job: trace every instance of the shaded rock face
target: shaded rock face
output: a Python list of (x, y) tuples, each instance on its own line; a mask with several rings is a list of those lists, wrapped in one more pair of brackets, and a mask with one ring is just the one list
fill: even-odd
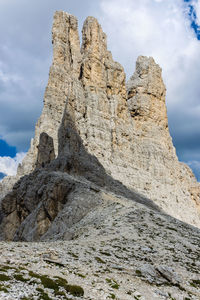
[(54, 149), (53, 138), (48, 135), (48, 134), (44, 132), (40, 134), (40, 138), (38, 147), (38, 151), (36, 164), (36, 168), (43, 167), (51, 161), (55, 159), (55, 154)]
[[(57, 159), (43, 165), (39, 166), (32, 173), (21, 178), (14, 186), (12, 192), (8, 193), (1, 203), (0, 240), (29, 241), (33, 241), (63, 238), (68, 239), (72, 238), (70, 231), (70, 227), (75, 223), (79, 222), (83, 217), (102, 203), (102, 199), (104, 193), (111, 193), (131, 199), (135, 202), (143, 204), (153, 210), (160, 211), (154, 202), (130, 190), (120, 182), (114, 179), (106, 173), (105, 169), (96, 157), (88, 153), (79, 135), (76, 131), (75, 126), (69, 114), (66, 112), (63, 119), (64, 124), (61, 127), (59, 137), (63, 140), (64, 136), (65, 144), (64, 149)], [(52, 141), (45, 133), (40, 136), (39, 155), (42, 148), (42, 154), (49, 149), (47, 141)]]
[(68, 197), (74, 188), (74, 184), (72, 180), (71, 181), (42, 170), (43, 171), (36, 171), (28, 176), (26, 176), (15, 185), (13, 191), (4, 198), (1, 205), (4, 216), (1, 226), (1, 239), (12, 240), (39, 240), (42, 235), (46, 232), (50, 225), (54, 220), (60, 210), (62, 210), (68, 199)]
[[(2, 203), (4, 221), (9, 219), (9, 215), (16, 214), (11, 220), (15, 219), (15, 230), (11, 235), (11, 239), (17, 237), (16, 230), (35, 209), (38, 204), (48, 202), (49, 196), (48, 191), (41, 202), (36, 194), (46, 174), (41, 169), (33, 170), (47, 163), (45, 170), (51, 172), (56, 171), (57, 176), (61, 176), (63, 182), (66, 173), (93, 183), (100, 188), (106, 189), (117, 194), (123, 189), (127, 197), (137, 199), (135, 191), (143, 195), (143, 199), (150, 198), (163, 210), (173, 216), (196, 226), (200, 226), (199, 201), (200, 188), (190, 168), (178, 161), (168, 129), (168, 124), (165, 100), (166, 92), (161, 73), (161, 69), (152, 58), (141, 56), (137, 59), (135, 72), (126, 85), (125, 74), (121, 65), (113, 60), (111, 54), (107, 49), (106, 36), (96, 19), (88, 16), (83, 26), (81, 48), (79, 38), (77, 21), (75, 17), (64, 12), (56, 12), (52, 31), (53, 49), (53, 61), (49, 75), (49, 79), (44, 98), (44, 108), (35, 130), (35, 137), (32, 141), (30, 149), (18, 171), (18, 177), (33, 172), (30, 176), (38, 183), (28, 188), (29, 177), (22, 178), (20, 183), (23, 188), (17, 183), (11, 193), (5, 197)], [(41, 234), (32, 235), (32, 239), (40, 239), (52, 222), (47, 215), (41, 212), (44, 228)], [(27, 212), (27, 204), (25, 211), (18, 213), (18, 206), (22, 207), (25, 198), (29, 199), (37, 205)], [(55, 204), (55, 217), (61, 208)], [(6, 209), (5, 204), (6, 200), (12, 208)], [(57, 197), (53, 197), (54, 201), (60, 201)], [(19, 240), (24, 238), (21, 232)], [(55, 152), (56, 160), (52, 161)], [(20, 216), (25, 214), (25, 218)]]

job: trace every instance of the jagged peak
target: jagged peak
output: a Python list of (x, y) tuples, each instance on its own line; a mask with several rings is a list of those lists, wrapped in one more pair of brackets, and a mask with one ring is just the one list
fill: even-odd
[(136, 61), (136, 68), (134, 73), (131, 77), (127, 84), (128, 99), (132, 98), (134, 95), (144, 93), (151, 95), (165, 102), (166, 90), (166, 88), (162, 78), (162, 70), (161, 68), (155, 61), (152, 57), (143, 56), (139, 56)]
[(105, 57), (105, 53), (107, 53), (107, 39), (106, 35), (103, 31), (101, 26), (98, 22), (96, 18), (92, 17), (88, 16), (90, 17), (87, 17), (83, 25), (82, 32), (82, 40), (81, 53), (84, 55), (90, 55), (100, 60), (101, 60), (104, 55)]
[(78, 22), (77, 18), (70, 14), (66, 13), (62, 11), (57, 11), (54, 16), (52, 31), (53, 55), (53, 65), (56, 66), (64, 67), (69, 70), (73, 70), (79, 73), (79, 63), (81, 58), (80, 49), (80, 43), (78, 29)]
[[(55, 12), (52, 34), (54, 51), (53, 64), (50, 71), (49, 80), (44, 99), (44, 108), (41, 116), (37, 124), (35, 137), (28, 154), (23, 164), (31, 166), (30, 171), (34, 169), (37, 158), (40, 134), (44, 132), (53, 139), (55, 154), (62, 164), (61, 152), (67, 161), (70, 155), (66, 156), (66, 149), (76, 153), (80, 143), (74, 143), (74, 134), (72, 129), (71, 138), (67, 136), (69, 132), (69, 124), (73, 124), (78, 138), (90, 155), (95, 156), (112, 177), (122, 182), (125, 186), (138, 191), (153, 200), (168, 213), (192, 224), (200, 226), (200, 219), (195, 205), (199, 202), (199, 186), (183, 165), (178, 162), (168, 129), (167, 116), (165, 102), (165, 86), (162, 79), (161, 68), (157, 65), (152, 57), (138, 56), (135, 72), (127, 84), (128, 96), (125, 87), (125, 74), (123, 68), (113, 60), (107, 49), (106, 36), (98, 22), (94, 17), (88, 17), (83, 26), (83, 38), (82, 51), (80, 47), (77, 18), (67, 13)], [(76, 165), (78, 175), (80, 172), (80, 165)], [(58, 152), (59, 145), (65, 150)]]
[(141, 55), (140, 57), (139, 55), (136, 61), (136, 69), (137, 73), (141, 75), (146, 74), (152, 71), (152, 69), (156, 69), (160, 76), (161, 76), (162, 69), (161, 68), (155, 61), (153, 57), (143, 56)]

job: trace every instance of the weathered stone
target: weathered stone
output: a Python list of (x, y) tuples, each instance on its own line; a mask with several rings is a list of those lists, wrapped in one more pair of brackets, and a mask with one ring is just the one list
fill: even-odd
[(174, 285), (179, 285), (181, 281), (181, 280), (173, 268), (166, 266), (161, 265), (156, 268), (156, 269), (160, 274), (163, 278), (164, 278), (169, 282)]
[(181, 280), (174, 270), (170, 267), (160, 265), (156, 267), (150, 264), (145, 264), (141, 266), (140, 270), (136, 271), (136, 274), (143, 277), (151, 284), (153, 283), (157, 285), (167, 284), (171, 283), (170, 284), (177, 286), (180, 284)]
[(136, 275), (144, 277), (151, 285), (153, 283), (158, 285), (162, 284), (166, 284), (167, 282), (167, 280), (161, 276), (160, 275), (156, 270), (154, 266), (150, 264), (145, 264), (141, 266), (140, 270), (136, 271)]
[(40, 139), (38, 147), (37, 146), (38, 150), (36, 165), (36, 168), (44, 167), (44, 166), (52, 161), (55, 157), (54, 149), (53, 140), (47, 133), (44, 132), (40, 134)]
[[(199, 200), (200, 196), (200, 188), (190, 168), (178, 161), (169, 132), (165, 100), (165, 88), (161, 74), (161, 69), (152, 58), (140, 56), (136, 63), (136, 71), (125, 86), (125, 74), (121, 65), (113, 60), (111, 54), (107, 49), (106, 37), (96, 19), (89, 16), (84, 23), (82, 32), (83, 41), (80, 49), (77, 21), (75, 17), (63, 12), (56, 12), (52, 31), (53, 49), (53, 63), (50, 69), (48, 85), (45, 92), (43, 112), (36, 126), (34, 139), (32, 140), (30, 149), (22, 164), (18, 169), (18, 174), (15, 180), (21, 176), (32, 172), (36, 167), (48, 162), (49, 164), (47, 171), (66, 172), (79, 178), (92, 182), (101, 189), (106, 189), (118, 194), (122, 191), (126, 197), (137, 199), (145, 204), (150, 203), (146, 198), (151, 199), (168, 214), (196, 226), (200, 226)], [(12, 193), (8, 196), (18, 198), (18, 203), (25, 215), (23, 219), (40, 204), (40, 198), (35, 192), (42, 189), (36, 182), (30, 189), (29, 184), (30, 180), (25, 177), (21, 182), (27, 197), (21, 195), (19, 184), (15, 186), (15, 197)], [(53, 139), (53, 143), (48, 141), (48, 148), (39, 145), (40, 136), (43, 132)], [(54, 217), (58, 212), (46, 195), (44, 201)], [(41, 212), (40, 220), (43, 234), (49, 225), (45, 218), (45, 214)], [(36, 171), (30, 178), (42, 181), (45, 176), (41, 170), (41, 176)], [(54, 146), (56, 161), (51, 161), (55, 156), (50, 153)], [(5, 194), (4, 182), (0, 187), (4, 196)], [(26, 197), (26, 207), (24, 212), (23, 202)], [(138, 191), (141, 195), (134, 194), (133, 191)], [(14, 200), (8, 200), (13, 206)], [(1, 207), (5, 206), (5, 198)], [(44, 152), (44, 157), (40, 154)]]

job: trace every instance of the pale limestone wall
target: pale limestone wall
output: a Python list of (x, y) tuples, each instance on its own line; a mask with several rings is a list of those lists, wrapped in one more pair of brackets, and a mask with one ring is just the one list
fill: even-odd
[(107, 172), (130, 188), (135, 190), (153, 200), (169, 214), (193, 225), (200, 226), (200, 204), (199, 199), (200, 187), (189, 167), (179, 162), (169, 133), (166, 107), (165, 102), (165, 87), (163, 82), (160, 68), (152, 58), (140, 56), (136, 63), (136, 71), (128, 82), (126, 88), (124, 68), (112, 59), (112, 55), (107, 49), (106, 36), (96, 19), (89, 16), (84, 23), (82, 33), (84, 39), (80, 48), (77, 21), (75, 17), (63, 12), (56, 12), (52, 31), (53, 47), (53, 62), (49, 75), (49, 79), (44, 98), (44, 108), (35, 130), (35, 137), (31, 144), (30, 149), (19, 170), (18, 176), (28, 173), (34, 169), (37, 157), (37, 149), (40, 133), (45, 132), (53, 138), (56, 155), (65, 151), (65, 142), (59, 134), (59, 129), (65, 122), (63, 116), (67, 113), (78, 131), (88, 152), (96, 156), (105, 168)]

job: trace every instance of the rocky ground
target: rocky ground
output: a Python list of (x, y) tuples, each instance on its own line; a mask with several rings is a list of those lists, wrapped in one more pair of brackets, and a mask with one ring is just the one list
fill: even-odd
[(17, 242), (0, 242), (0, 299), (78, 299), (90, 299), (94, 300), (113, 299), (127, 300), (136, 299), (174, 299), (179, 300), (200, 299), (200, 277), (199, 273), (200, 265), (200, 254), (199, 250), (200, 240), (199, 230), (195, 228), (155, 210), (112, 193), (104, 192), (103, 197), (103, 202), (89, 213), (80, 221), (72, 226), (71, 230), (73, 239), (68, 241), (42, 242), (37, 243)]

